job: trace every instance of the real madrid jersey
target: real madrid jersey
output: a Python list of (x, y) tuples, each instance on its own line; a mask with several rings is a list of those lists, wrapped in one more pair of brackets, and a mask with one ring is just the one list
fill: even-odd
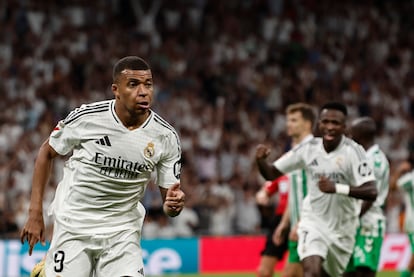
[(406, 206), (404, 220), (404, 228), (406, 232), (414, 233), (414, 170), (412, 171), (407, 173), (401, 176), (397, 181), (397, 186), (404, 191), (404, 198)]
[(81, 106), (70, 113), (64, 120), (60, 121), (51, 134), (48, 142), (54, 150), (61, 155), (65, 155), (73, 151), (72, 155), (65, 164), (63, 178), (59, 184), (50, 211), (54, 214), (56, 219), (65, 229), (79, 233), (103, 233), (129, 229), (140, 229), (145, 215), (145, 210), (139, 202), (142, 198), (153, 171), (157, 172), (157, 184), (165, 189), (179, 181), (181, 151), (179, 138), (174, 128), (153, 111), (145, 122), (138, 129), (130, 130), (124, 126), (116, 114), (114, 99)]
[(378, 226), (379, 230), (379, 235), (383, 235), (385, 231), (385, 217), (384, 213), (382, 209), (387, 197), (389, 189), (389, 180), (390, 170), (389, 163), (385, 154), (381, 150), (377, 144), (375, 144), (367, 150), (367, 156), (373, 170), (376, 179), (376, 183), (378, 194), (376, 199), (369, 210), (362, 216), (361, 221), (362, 225), (370, 226), (377, 225), (381, 222), (381, 226)]
[(327, 153), (323, 146), (322, 138), (315, 138), (308, 142), (290, 151), (284, 155), (274, 163), (275, 167), (282, 172), (287, 173), (297, 169), (306, 168), (308, 179), (308, 195), (304, 199), (301, 217), (301, 220), (315, 224), (316, 228), (323, 228), (326, 230), (338, 233), (348, 233), (355, 230), (358, 223), (358, 215), (360, 210), (360, 206), (357, 199), (345, 195), (333, 194), (329, 194), (321, 192), (318, 186), (318, 182), (321, 176), (325, 176), (335, 183), (347, 184), (351, 186), (359, 186), (366, 182), (375, 180), (364, 150), (360, 145), (347, 137), (343, 136), (339, 145), (334, 151)]

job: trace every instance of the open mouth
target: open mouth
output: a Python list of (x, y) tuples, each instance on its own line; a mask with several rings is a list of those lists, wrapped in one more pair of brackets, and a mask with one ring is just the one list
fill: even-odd
[(144, 109), (148, 109), (149, 107), (149, 102), (144, 101), (142, 102), (137, 103), (137, 106), (140, 108)]
[(331, 141), (335, 139), (335, 135), (334, 134), (330, 134), (326, 133), (325, 135), (324, 133), (324, 139), (328, 141)]

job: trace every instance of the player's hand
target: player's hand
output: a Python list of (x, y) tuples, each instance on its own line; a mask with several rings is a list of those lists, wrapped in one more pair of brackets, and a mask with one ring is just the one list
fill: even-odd
[(168, 216), (177, 216), (182, 210), (184, 206), (185, 200), (185, 194), (180, 188), (180, 183), (176, 183), (170, 187), (167, 191), (166, 198), (163, 205), (164, 211)]
[(288, 230), (288, 226), (284, 226), (283, 224), (279, 224), (275, 230), (274, 231), (272, 236), (272, 240), (275, 244), (276, 245), (280, 245), (283, 243), (286, 232)]
[(411, 164), (409, 162), (406, 161), (402, 162), (402, 163), (398, 165), (397, 170), (400, 174), (406, 173), (407, 172), (411, 170)]
[(33, 211), (34, 212), (29, 212), (29, 217), (27, 221), (20, 234), (20, 239), (22, 244), (23, 243), (27, 240), (29, 244), (29, 255), (31, 255), (34, 247), (36, 243), (41, 242), (42, 245), (45, 245), (45, 226), (42, 212), (36, 211), (37, 212)]
[(325, 176), (321, 176), (318, 182), (319, 189), (323, 192), (326, 193), (334, 193), (336, 192), (335, 187), (335, 183), (334, 183), (326, 177)]
[(259, 144), (256, 149), (256, 160), (260, 160), (265, 159), (268, 157), (271, 151), (268, 147), (262, 144)]
[(257, 192), (255, 196), (256, 200), (256, 202), (260, 205), (264, 206), (268, 206), (270, 203), (270, 198), (265, 190), (262, 188)]
[(298, 224), (297, 223), (294, 227), (293, 225), (293, 229), (292, 227), (289, 234), (289, 240), (294, 241), (298, 241), (298, 236), (297, 232), (298, 228)]

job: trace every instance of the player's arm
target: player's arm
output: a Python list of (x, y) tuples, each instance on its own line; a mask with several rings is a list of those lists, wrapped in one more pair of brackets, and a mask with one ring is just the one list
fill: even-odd
[(263, 177), (267, 180), (273, 180), (283, 175), (283, 173), (278, 170), (274, 165), (269, 163), (266, 159), (270, 153), (270, 149), (264, 145), (260, 144), (257, 146), (256, 153), (256, 162), (258, 166), (260, 172)]
[(165, 214), (171, 217), (174, 217), (180, 214), (184, 206), (185, 198), (185, 194), (180, 188), (180, 183), (176, 183), (167, 189), (159, 186), (163, 202), (163, 210)]
[(280, 222), (276, 228), (273, 233), (272, 239), (273, 241), (276, 245), (280, 245), (283, 241), (283, 239), (285, 235), (289, 228), (290, 222), (290, 214), (289, 207), (286, 207), (286, 208), (282, 216), (282, 218)]
[(45, 236), (44, 231), (45, 229), (43, 217), (43, 199), (45, 187), (51, 174), (53, 159), (59, 155), (49, 144), (49, 140), (46, 140), (40, 148), (35, 163), (32, 181), (32, 187), (31, 196), (28, 219), (24, 227), (21, 232), (20, 236), (22, 244), (26, 239), (29, 244), (29, 255), (31, 255), (34, 245), (39, 241), (43, 243), (45, 242)]
[(272, 181), (266, 181), (260, 189), (256, 194), (256, 202), (260, 205), (266, 206), (269, 205), (270, 200), (271, 196), (275, 194), (278, 190), (280, 181), (283, 176), (280, 177)]
[(359, 186), (351, 186), (347, 184), (337, 184), (333, 182), (325, 176), (321, 176), (318, 183), (319, 188), (322, 192), (329, 193), (335, 193), (349, 196), (355, 198), (370, 201), (375, 201), (378, 194), (375, 181), (368, 181)]
[(411, 165), (409, 162), (405, 161), (404, 161), (396, 167), (396, 168), (391, 175), (390, 178), (389, 186), (390, 190), (394, 191), (398, 189), (398, 187), (397, 182), (400, 177), (411, 170)]
[(364, 200), (362, 203), (361, 207), (361, 211), (360, 212), (359, 217), (362, 217), (372, 206), (374, 202), (375, 201), (370, 201)]

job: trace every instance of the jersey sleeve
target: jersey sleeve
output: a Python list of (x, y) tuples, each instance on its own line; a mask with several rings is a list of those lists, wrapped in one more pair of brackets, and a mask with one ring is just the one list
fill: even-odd
[(349, 156), (351, 169), (352, 173), (350, 185), (356, 186), (360, 186), (366, 182), (375, 181), (375, 177), (373, 169), (365, 151), (362, 147), (358, 145), (353, 149), (356, 151), (350, 151)]
[(166, 136), (163, 147), (165, 152), (163, 156), (160, 160), (157, 166), (157, 185), (164, 188), (168, 188), (175, 183), (180, 181), (181, 165), (181, 150), (180, 141), (178, 136), (175, 132), (171, 132), (169, 136)]
[(51, 133), (49, 139), (49, 144), (55, 151), (61, 155), (65, 155), (69, 153), (75, 146), (79, 144), (80, 140), (78, 124), (66, 124), (64, 120), (60, 120)]
[(414, 185), (413, 172), (409, 172), (404, 174), (397, 180), (397, 186), (402, 189), (407, 190), (414, 187)]
[(288, 173), (294, 170), (302, 168), (306, 165), (305, 164), (302, 158), (304, 146), (300, 148), (291, 150), (290, 151), (286, 153), (273, 163), (273, 164), (280, 172), (284, 173)]

